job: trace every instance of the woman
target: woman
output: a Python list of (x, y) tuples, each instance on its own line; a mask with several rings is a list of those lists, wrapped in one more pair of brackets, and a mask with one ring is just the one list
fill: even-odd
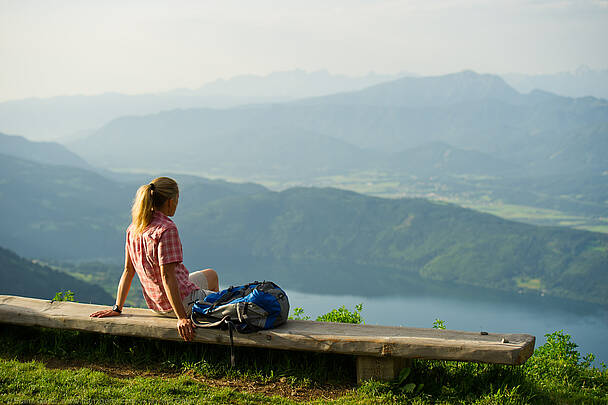
[(169, 217), (174, 215), (178, 204), (179, 192), (177, 183), (172, 179), (165, 177), (160, 177), (138, 189), (132, 208), (132, 224), (127, 228), (125, 255), (125, 268), (119, 283), (116, 302), (113, 308), (95, 312), (90, 317), (101, 317), (120, 316), (135, 273), (137, 273), (141, 283), (144, 297), (149, 308), (161, 315), (177, 317), (177, 328), (180, 335), (184, 340), (189, 341), (194, 337), (194, 326), (189, 317), (194, 302), (205, 297), (209, 293), (219, 290), (218, 276), (214, 270), (208, 269), (189, 274), (182, 262), (182, 247), (176, 226)]

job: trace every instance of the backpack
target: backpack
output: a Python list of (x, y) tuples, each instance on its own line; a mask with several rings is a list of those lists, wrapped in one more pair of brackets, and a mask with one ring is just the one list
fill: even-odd
[(289, 302), (286, 293), (277, 285), (271, 281), (255, 282), (240, 286), (232, 286), (227, 289), (207, 295), (203, 300), (197, 300), (192, 307), (191, 319), (197, 327), (218, 327), (222, 329), (229, 329), (231, 350), (231, 363), (234, 367), (233, 342), (233, 330), (243, 333), (249, 333), (274, 328), (286, 322), (289, 312)]

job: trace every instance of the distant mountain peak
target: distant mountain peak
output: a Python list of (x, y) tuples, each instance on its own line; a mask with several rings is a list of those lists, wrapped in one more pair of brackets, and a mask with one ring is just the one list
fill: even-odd
[(589, 73), (593, 71), (588, 65), (583, 65), (585, 64), (581, 65), (574, 71), (575, 75), (584, 75)]
[(346, 104), (381, 105), (420, 108), (418, 107), (441, 106), (488, 100), (499, 100), (505, 102), (515, 103), (520, 101), (522, 95), (506, 83), (501, 77), (490, 74), (481, 74), (470, 70), (438, 76), (414, 77), (404, 77), (372, 86), (358, 91), (338, 94), (306, 100), (305, 102)]

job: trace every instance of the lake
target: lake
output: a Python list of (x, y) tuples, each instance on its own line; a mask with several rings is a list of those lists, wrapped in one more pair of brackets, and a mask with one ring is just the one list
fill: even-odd
[(437, 283), (432, 283), (433, 288), (427, 290), (423, 288), (407, 289), (402, 296), (366, 296), (363, 290), (354, 295), (336, 295), (314, 294), (291, 290), (287, 290), (292, 311), (296, 307), (302, 307), (305, 314), (313, 319), (343, 305), (353, 312), (355, 304), (363, 303), (362, 316), (366, 324), (375, 324), (431, 328), (436, 318), (444, 320), (448, 329), (468, 331), (484, 331), (496, 333), (527, 333), (536, 336), (536, 348), (546, 342), (545, 334), (560, 330), (571, 335), (582, 355), (590, 352), (596, 355), (595, 365), (608, 361), (608, 308), (597, 305), (558, 299), (529, 294), (520, 294), (468, 287), (445, 286), (444, 291), (438, 291)]

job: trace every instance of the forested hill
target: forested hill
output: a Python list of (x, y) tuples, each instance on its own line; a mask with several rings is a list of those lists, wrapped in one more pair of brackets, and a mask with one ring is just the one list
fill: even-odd
[(451, 205), (437, 204), (421, 199), (381, 199), (335, 189), (295, 188), (279, 193), (267, 193), (215, 201), (198, 210), (181, 214), (179, 220), (186, 252), (194, 263), (229, 262), (231, 257), (253, 258), (251, 263), (244, 262), (244, 270), (256, 263), (266, 263), (278, 260), (285, 262), (277, 276), (302, 288), (316, 289), (320, 283), (334, 286), (355, 284), (364, 285), (368, 292), (399, 292), (412, 276), (429, 279), (510, 290), (531, 286), (554, 295), (596, 302), (608, 303), (605, 292), (608, 287), (608, 235), (568, 229), (527, 225)]
[(93, 169), (82, 158), (66, 149), (64, 146), (54, 142), (32, 142), (21, 136), (13, 136), (0, 133), (0, 149), (1, 153), (34, 161), (45, 164), (50, 164), (72, 166), (88, 169)]
[(4, 294), (46, 299), (52, 299), (57, 292), (73, 291), (76, 301), (104, 304), (109, 305), (115, 300), (100, 287), (77, 279), (66, 274), (38, 264), (20, 257), (10, 250), (0, 247), (0, 294)]
[[(275, 278), (287, 287), (316, 291), (353, 292), (349, 284), (365, 285), (366, 291), (398, 293), (414, 277), (510, 290), (536, 288), (552, 295), (608, 304), (608, 235), (564, 228), (539, 227), (505, 220), (452, 205), (434, 203), (421, 199), (382, 199), (335, 189), (295, 188), (276, 193), (257, 186), (222, 183), (189, 177), (182, 181), (179, 209), (174, 219), (178, 225), (184, 246), (185, 263), (192, 271), (209, 265), (223, 272), (225, 280), (246, 281), (255, 278)], [(0, 214), (3, 226), (0, 244), (30, 258), (88, 260), (101, 258), (121, 262), (124, 251), (124, 230), (128, 224), (130, 203), (139, 183), (125, 185), (82, 169), (47, 165), (0, 155)]]

